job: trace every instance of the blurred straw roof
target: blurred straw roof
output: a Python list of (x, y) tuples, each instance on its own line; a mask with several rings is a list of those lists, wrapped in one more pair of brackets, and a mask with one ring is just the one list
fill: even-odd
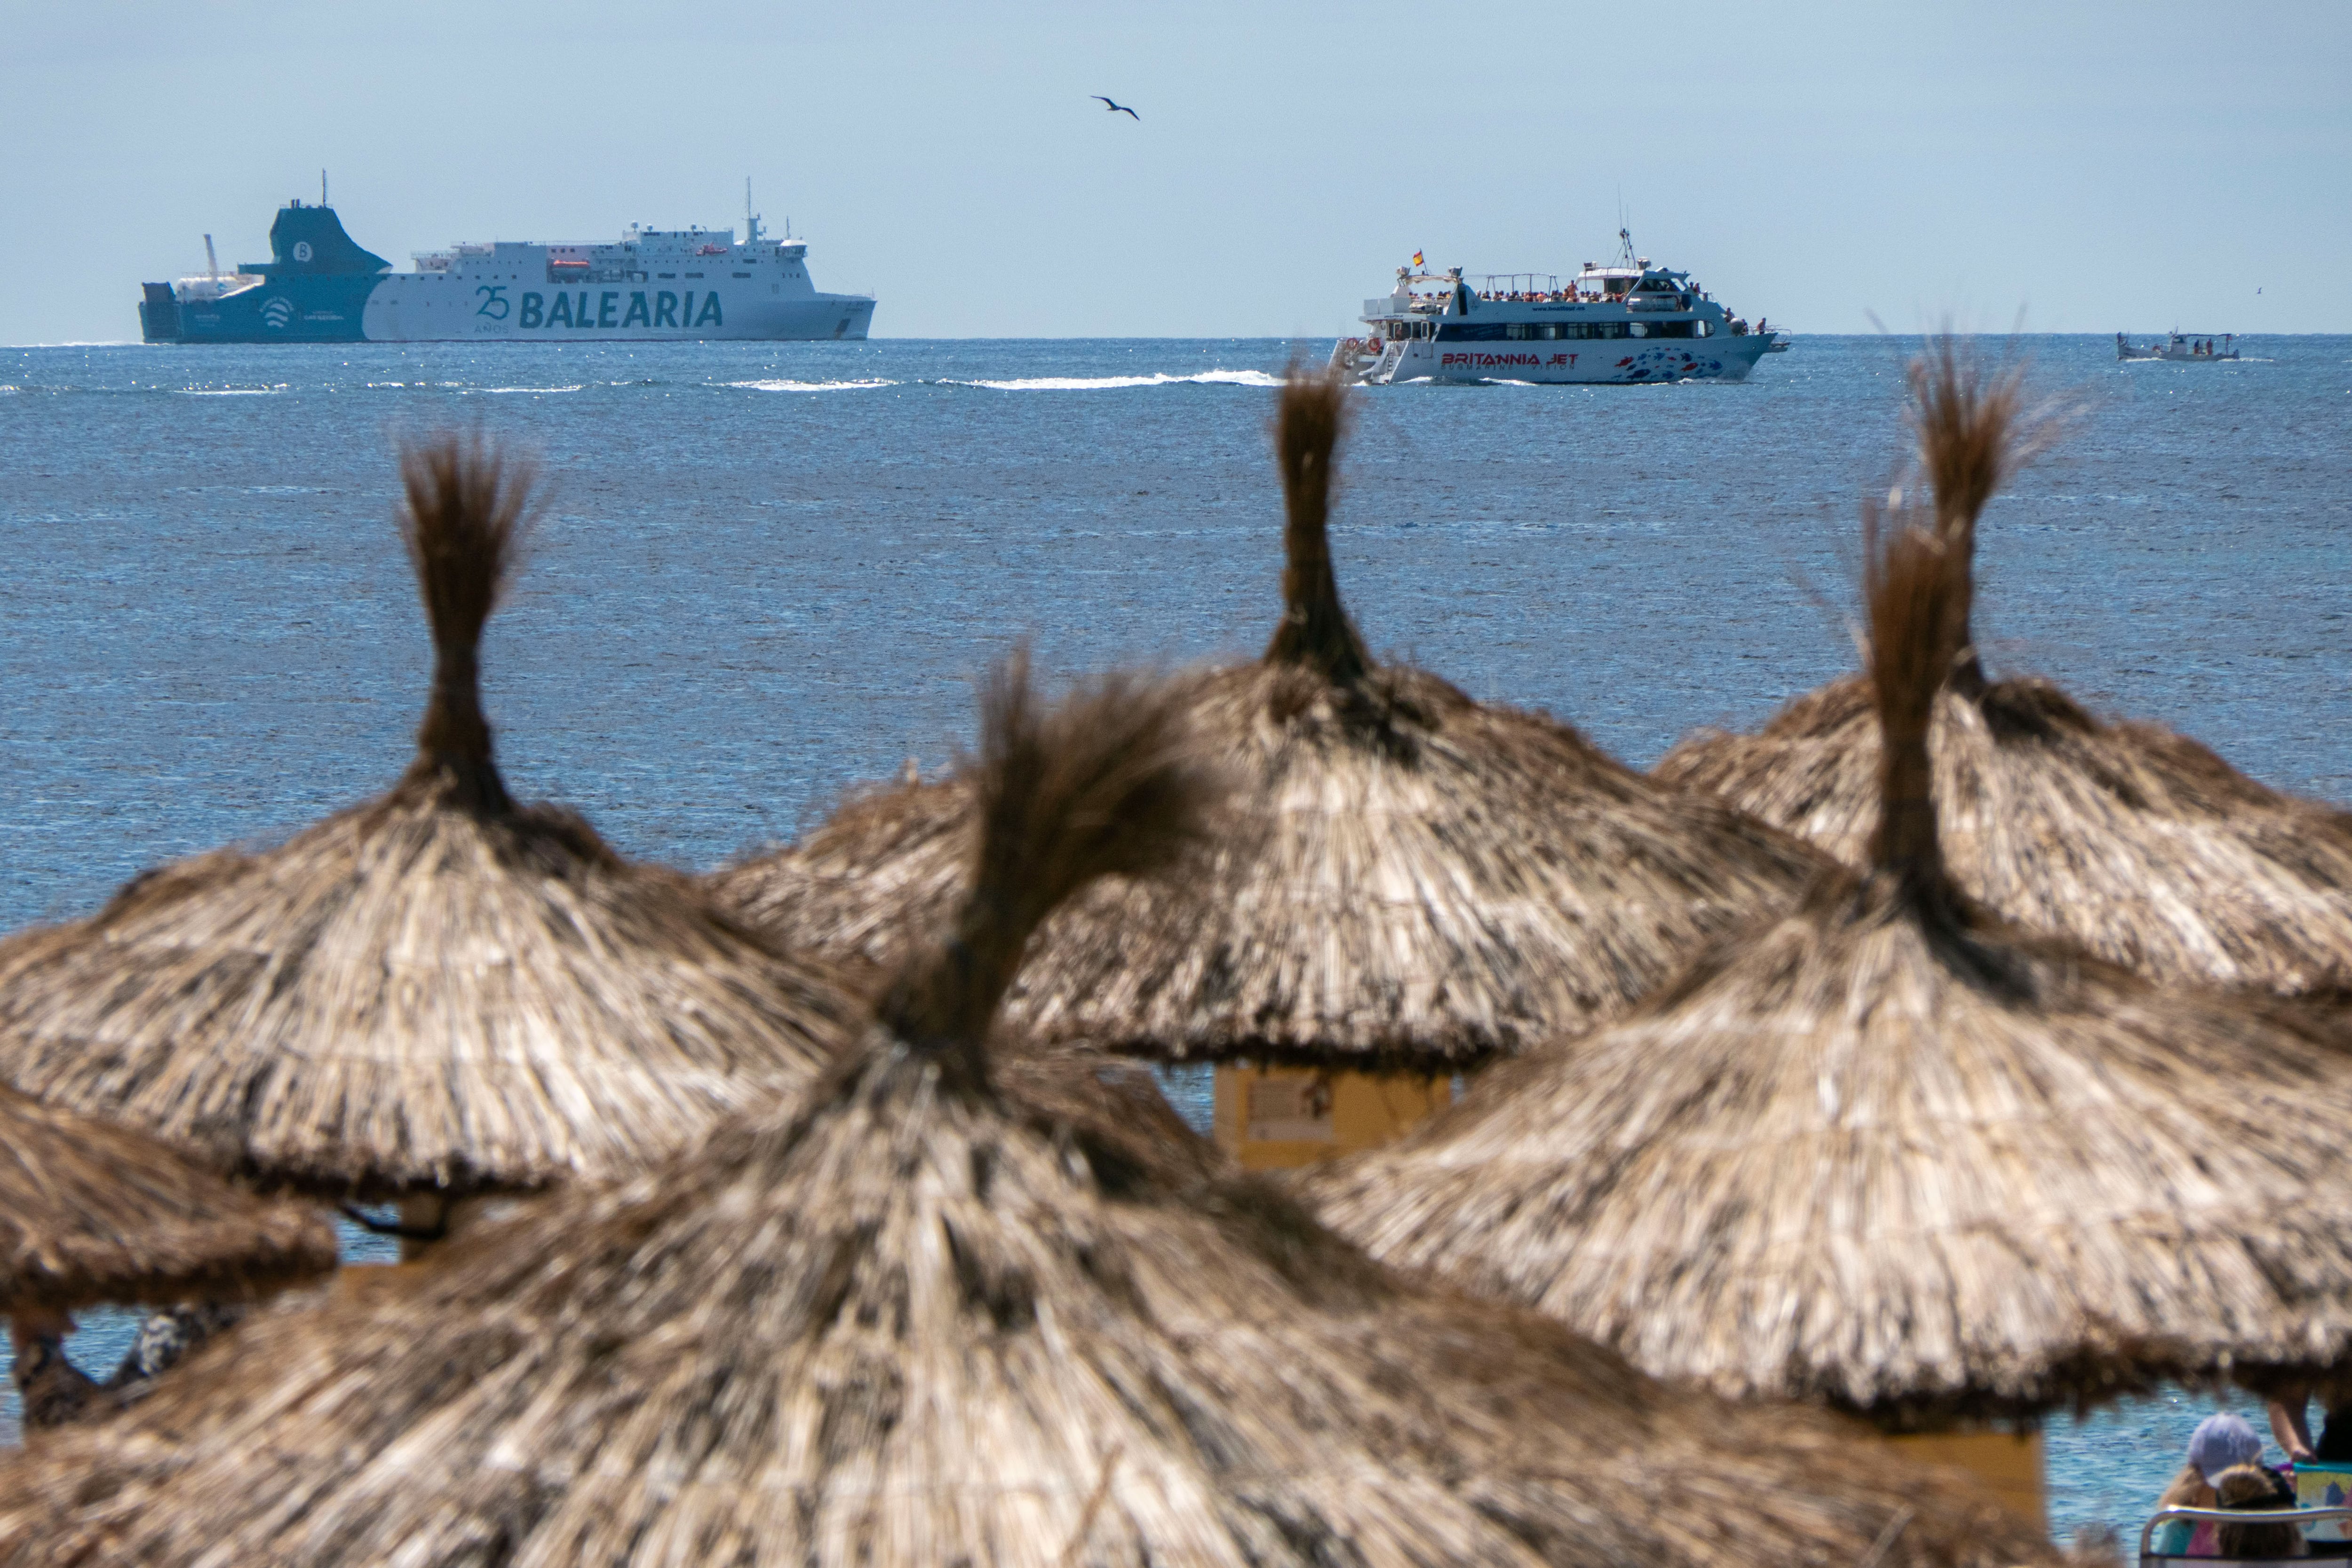
[(1927, 737), (1937, 689), (1961, 649), (1959, 550), (1924, 529), (1905, 529), (1874, 570), (1871, 654), (1886, 734), (1868, 874), (1832, 871), (1796, 913), (1725, 943), (1624, 1021), (1497, 1068), (1453, 1111), (1395, 1144), (1306, 1174), (1303, 1194), (1332, 1226), (1391, 1264), (1439, 1270), (1476, 1291), (1536, 1308), (1661, 1375), (1698, 1379), (1730, 1395), (1821, 1398), (1894, 1426), (2019, 1415), (2146, 1386), (2158, 1378), (2316, 1371), (2352, 1352), (2352, 1170), (2341, 1144), (2352, 1117), (2352, 1060), (2280, 1006), (2205, 988), (2162, 989), (2062, 942), (2008, 924), (1955, 891), (1941, 862)]
[(336, 1237), (324, 1216), (303, 1205), (264, 1200), (228, 1185), (184, 1156), (142, 1134), (51, 1107), (0, 1088), (0, 1315), (61, 1312), (100, 1302), (170, 1303), (194, 1296), (212, 1301), (241, 1300), (336, 1267)]
[(1387, 1276), (1267, 1188), (1204, 1175), (1179, 1148), (1137, 1139), (1116, 1104), (1043, 1109), (992, 1078), (981, 1042), (1030, 928), (1059, 896), (1115, 868), (1139, 872), (1189, 836), (1202, 792), (1181, 761), (1180, 704), (1165, 691), (1115, 683), (1040, 719), (1013, 682), (995, 688), (976, 791), (984, 821), (972, 899), (883, 994), (869, 1040), (792, 1113), (731, 1125), (701, 1152), (618, 1188), (580, 1187), (458, 1238), (436, 1262), (352, 1285), (326, 1309), (256, 1321), (125, 1416), (0, 1467), (0, 1564), (396, 1562), (412, 1568), (486, 1563), (1130, 1564), (1396, 1564), (2005, 1563), (2052, 1560), (2046, 1542), (1958, 1480), (1915, 1470), (1824, 1414), (1732, 1411), (1703, 1394), (1670, 1392), (1537, 1318), (1462, 1301)]
[(624, 860), (572, 812), (509, 801), (496, 768), (478, 697), (478, 638), (510, 573), (530, 477), (477, 445), (450, 439), (407, 454), (405, 530), (434, 632), (436, 670), (415, 763), (389, 793), (328, 818), (267, 853), (224, 849), (142, 875), (89, 920), (22, 934), (0, 948), (0, 1078), (58, 1104), (132, 1122), (229, 1168), (330, 1194), (381, 1196), (417, 1188), (529, 1188), (567, 1174), (629, 1172), (691, 1142), (723, 1114), (803, 1087), (852, 1029), (853, 1005), (820, 966), (797, 961), (719, 910), (688, 878)]
[[(2352, 991), (2352, 814), (2274, 791), (2245, 776), (2201, 744), (2152, 723), (2098, 720), (2050, 681), (2027, 678), (1988, 681), (1971, 647), (1938, 700), (1932, 742), (1947, 860), (1962, 889), (2005, 917), (2071, 938), (2102, 956), (2165, 982), (2204, 981), (2286, 994)], [(1868, 680), (1853, 676), (1792, 700), (1754, 736), (1704, 731), (1685, 739), (1656, 765), (1657, 777), (1720, 796), (1858, 865), (1874, 816), (1879, 737)], [(1914, 408), (1941, 524), (1974, 551), (1974, 507), (2005, 471), (2000, 447), (1935, 438), (1972, 405), (2008, 427), (2021, 421), (2016, 374), (1988, 382), (1948, 343), (1914, 373)]]
[[(1821, 863), (1802, 847), (1704, 795), (1665, 787), (1627, 769), (1549, 717), (1477, 702), (1433, 674), (1370, 660), (1339, 602), (1326, 539), (1333, 452), (1346, 409), (1343, 388), (1295, 376), (1282, 394), (1276, 437), (1287, 504), (1286, 615), (1262, 660), (1193, 679), (1192, 714), (1208, 752), (1230, 762), (1241, 785), (1217, 814), (1209, 842), (1161, 877), (1105, 882), (1052, 921), (1010, 997), (1007, 1018), (1033, 1036), (1172, 1058), (1245, 1058), (1440, 1072), (1612, 1015), (1669, 974), (1713, 933), (1789, 900)], [(882, 789), (856, 799), (802, 843), (719, 874), (719, 895), (796, 948), (885, 968), (957, 904), (974, 829), (969, 788), (950, 781)]]

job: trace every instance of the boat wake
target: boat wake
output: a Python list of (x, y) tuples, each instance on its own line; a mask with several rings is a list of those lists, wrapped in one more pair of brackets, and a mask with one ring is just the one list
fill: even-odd
[(1071, 377), (1038, 377), (1001, 380), (943, 378), (933, 384), (973, 387), (999, 391), (1079, 391), (1117, 390), (1182, 384), (1218, 384), (1276, 389), (1283, 384), (1281, 377), (1255, 370), (1214, 370), (1183, 375), (1160, 374), (1140, 376)]
[(738, 381), (723, 384), (730, 387), (772, 393), (818, 393), (881, 388), (900, 384), (894, 380), (875, 378), (858, 380), (808, 382), (778, 379)]

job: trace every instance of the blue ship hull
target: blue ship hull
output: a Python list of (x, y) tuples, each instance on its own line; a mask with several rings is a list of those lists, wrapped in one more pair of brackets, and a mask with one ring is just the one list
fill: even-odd
[(274, 285), (211, 301), (183, 301), (174, 298), (168, 285), (149, 284), (140, 308), (142, 336), (147, 342), (211, 343), (345, 342), (363, 341), (362, 317), (367, 300), (378, 282), (373, 276), (352, 277), (299, 277), (275, 280)]

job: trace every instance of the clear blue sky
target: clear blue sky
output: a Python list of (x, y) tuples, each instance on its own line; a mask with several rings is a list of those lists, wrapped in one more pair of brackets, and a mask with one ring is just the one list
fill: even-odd
[[(738, 224), (746, 174), (772, 226), (789, 212), (821, 286), (877, 292), (877, 335), (1335, 335), (1417, 247), (1436, 265), (1565, 271), (1611, 252), (1621, 197), (1643, 253), (1692, 271), (1738, 310), (1811, 331), (1937, 322), (2031, 331), (2352, 331), (2352, 4), (1640, 4), (829, 5), (273, 0), (0, 0), (0, 342), (134, 338), (137, 284), (200, 270), (207, 229), (228, 261), (263, 258), (273, 209), (331, 171), (334, 201), (356, 239), (393, 258), (462, 238), (606, 239), (630, 222)], [(1139, 124), (1087, 100), (1097, 91), (1138, 107)]]

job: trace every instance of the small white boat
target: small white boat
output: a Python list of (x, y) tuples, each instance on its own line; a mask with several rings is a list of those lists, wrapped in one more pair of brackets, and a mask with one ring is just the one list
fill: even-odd
[(2238, 360), (2241, 356), (2234, 347), (2233, 334), (2187, 334), (2174, 331), (2166, 342), (2135, 346), (2123, 332), (2116, 333), (2116, 350), (2118, 361), (2158, 361), (2200, 363), (2221, 360)]
[(1361, 317), (1370, 331), (1338, 342), (1329, 363), (1356, 381), (1375, 385), (1417, 380), (1475, 382), (1505, 380), (1549, 384), (1636, 384), (1702, 379), (1744, 380), (1762, 355), (1787, 351), (1787, 343), (1760, 320), (1752, 330), (1683, 272), (1653, 266), (1649, 258), (1634, 256), (1627, 231), (1620, 229), (1621, 251), (1612, 266), (1588, 263), (1564, 287), (1556, 274), (1496, 274), (1474, 288), (1458, 266), (1440, 274), (1400, 267), (1392, 294), (1366, 300)]

